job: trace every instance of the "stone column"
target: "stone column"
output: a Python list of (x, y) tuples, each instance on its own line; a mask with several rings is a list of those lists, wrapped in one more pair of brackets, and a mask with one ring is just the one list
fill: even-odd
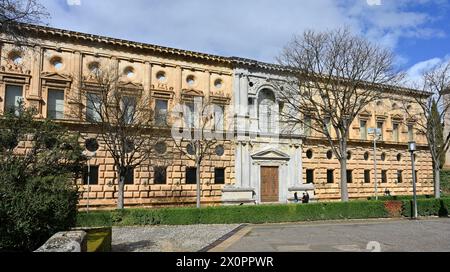
[(150, 62), (145, 62), (144, 67), (144, 71), (143, 82), (144, 92), (150, 95), (151, 84), (152, 74), (152, 66)]
[(236, 145), (235, 154), (235, 164), (236, 182), (235, 187), (240, 188), (242, 187), (242, 145), (239, 141)]
[(31, 106), (36, 108), (38, 113), (37, 114), (37, 118), (42, 118), (42, 103), (43, 99), (41, 89), (41, 77), (40, 79), (43, 63), (43, 55), (44, 51), (40, 46), (36, 46), (32, 51), (31, 74), (31, 80), (30, 85), (29, 92), (27, 96), (27, 99)]
[(182, 84), (182, 70), (180, 66), (176, 66), (175, 71), (176, 71), (174, 80), (175, 80), (174, 84), (175, 90), (175, 94), (179, 96), (178, 98), (181, 100)]
[(241, 171), (241, 178), (242, 176), (241, 186), (244, 188), (249, 188), (251, 187), (250, 168), (250, 160), (249, 147), (249, 143), (247, 142), (242, 142), (241, 144), (242, 148), (242, 152), (241, 154), (242, 158)]

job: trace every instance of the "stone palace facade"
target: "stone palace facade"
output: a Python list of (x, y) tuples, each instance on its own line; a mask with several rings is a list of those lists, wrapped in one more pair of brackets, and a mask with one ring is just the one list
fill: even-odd
[[(326, 140), (308, 129), (287, 135), (278, 132), (275, 120), (267, 109), (280, 109), (284, 106), (275, 83), (285, 78), (285, 71), (279, 66), (246, 59), (224, 57), (39, 26), (25, 25), (21, 29), (31, 37), (29, 45), (17, 47), (12, 40), (2, 34), (0, 46), (0, 113), (22, 98), (27, 106), (38, 109), (37, 118), (50, 118), (81, 134), (85, 140), (95, 135), (95, 126), (86, 121), (88, 110), (86, 98), (81, 96), (80, 86), (89, 81), (89, 75), (98, 67), (113, 66), (120, 76), (120, 84), (125, 88), (146, 93), (152, 98), (149, 107), (159, 114), (168, 115), (177, 102), (187, 97), (202, 96), (232, 114), (233, 118), (221, 125), (236, 129), (235, 137), (217, 143), (214, 154), (205, 160), (200, 169), (193, 168), (194, 163), (177, 153), (169, 139), (160, 150), (161, 154), (170, 153), (175, 154), (170, 161), (161, 162), (156, 156), (133, 171), (126, 179), (125, 202), (126, 206), (169, 206), (194, 204), (196, 194), (195, 173), (200, 170), (202, 203), (206, 205), (234, 204), (287, 203), (293, 201), (294, 193), (308, 192), (315, 201), (340, 200), (339, 163), (331, 153)], [(401, 108), (401, 103), (410, 103), (409, 107), (416, 107), (411, 97), (420, 94), (413, 90), (388, 90), (394, 98), (368, 106), (354, 122), (350, 136), (348, 170), (350, 199), (366, 198), (374, 195), (373, 140), (367, 132), (369, 128), (380, 128), (383, 136), (377, 147), (379, 195), (388, 190), (394, 195), (412, 194), (411, 162), (407, 147), (407, 141), (416, 140), (419, 148), (416, 158), (419, 194), (433, 194), (433, 181), (431, 161), (424, 135), (418, 134), (414, 128), (414, 120), (408, 120)], [(103, 143), (99, 142), (100, 148), (90, 161), (89, 192), (86, 177), (78, 181), (81, 194), (80, 208), (88, 203), (95, 208), (115, 207), (117, 199), (117, 177), (112, 159)]]

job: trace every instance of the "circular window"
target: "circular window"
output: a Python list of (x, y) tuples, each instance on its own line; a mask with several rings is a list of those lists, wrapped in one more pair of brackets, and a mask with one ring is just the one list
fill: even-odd
[(191, 155), (195, 155), (196, 151), (195, 153), (195, 149), (194, 145), (190, 144), (188, 144), (186, 148), (188, 154)]
[(369, 152), (365, 152), (364, 155), (364, 160), (367, 160), (365, 161), (369, 160), (370, 153)]
[(224, 151), (224, 146), (222, 145), (218, 145), (220, 146), (216, 146), (215, 151), (216, 155), (220, 157), (224, 155), (225, 149)]
[(97, 62), (93, 62), (89, 64), (88, 67), (89, 71), (93, 73), (98, 73), (100, 68), (100, 64)]
[(393, 103), (392, 108), (393, 110), (397, 110), (399, 107), (397, 103)]
[(51, 63), (53, 67), (57, 70), (61, 70), (63, 67), (63, 63), (61, 58), (59, 57), (55, 57), (51, 59)]
[(254, 83), (253, 82), (249, 82), (249, 86), (252, 87), (254, 86)]
[(164, 71), (159, 71), (156, 75), (157, 80), (161, 82), (164, 82), (166, 79), (166, 75)]
[(215, 79), (214, 85), (217, 89), (221, 89), (223, 86), (223, 81), (221, 79), (217, 79), (216, 81)]
[(125, 143), (124, 151), (127, 153), (131, 153), (134, 149), (135, 148), (134, 145), (133, 141), (129, 140), (128, 139)]
[(9, 57), (13, 63), (17, 65), (22, 63), (23, 61), (23, 59), (20, 53), (15, 51), (11, 52)]
[(155, 151), (159, 154), (163, 154), (166, 153), (167, 149), (167, 147), (166, 143), (162, 142), (158, 142), (157, 144), (156, 142), (154, 149), (155, 147)]
[(313, 152), (310, 148), (308, 151), (307, 149), (306, 155), (308, 159), (312, 159), (313, 157)]
[(125, 75), (129, 78), (133, 78), (135, 76), (134, 69), (131, 67), (127, 67), (126, 69), (125, 67), (124, 74)]
[(379, 101), (375, 104), (379, 107), (382, 107), (383, 106), (383, 102), (381, 101)]
[(332, 159), (333, 157), (333, 153), (331, 150), (327, 152), (327, 157), (328, 159)]
[(384, 161), (386, 160), (386, 153), (383, 152), (381, 155), (381, 160)]
[(99, 148), (99, 144), (96, 138), (90, 138), (85, 141), (85, 147), (88, 151), (92, 152), (96, 152)]
[(402, 160), (402, 156), (403, 155), (399, 154), (397, 156), (397, 161), (401, 161)]
[(352, 154), (349, 150), (347, 153), (347, 160), (351, 160), (352, 156)]
[(189, 86), (193, 86), (195, 83), (195, 77), (192, 75), (191, 75), (187, 77), (186, 82), (187, 82)]

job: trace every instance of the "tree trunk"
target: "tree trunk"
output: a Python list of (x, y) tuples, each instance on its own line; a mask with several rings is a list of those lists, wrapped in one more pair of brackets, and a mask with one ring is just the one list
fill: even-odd
[[(348, 192), (347, 177), (347, 144), (346, 137), (344, 136), (340, 139), (339, 144), (339, 150), (341, 154), (339, 162), (340, 162), (340, 169), (341, 173), (340, 177), (341, 189), (341, 201), (346, 202), (350, 201), (349, 200)], [(341, 135), (345, 135), (346, 135), (344, 131), (341, 131)]]
[(125, 175), (124, 171), (119, 170), (119, 179), (118, 194), (117, 209), (121, 210), (124, 209), (124, 195), (125, 179)]
[(200, 181), (200, 162), (196, 162), (196, 177), (197, 191), (196, 195), (197, 201), (197, 208), (200, 208), (201, 206), (201, 200), (200, 202), (201, 197), (201, 193), (200, 186), (201, 186)]
[(347, 160), (346, 156), (342, 156), (341, 160), (340, 161), (341, 181), (341, 200), (344, 202), (348, 202), (349, 200), (348, 192), (347, 179)]
[(436, 199), (440, 199), (441, 196), (440, 191), (440, 168), (439, 166), (435, 166), (434, 169), (434, 194)]

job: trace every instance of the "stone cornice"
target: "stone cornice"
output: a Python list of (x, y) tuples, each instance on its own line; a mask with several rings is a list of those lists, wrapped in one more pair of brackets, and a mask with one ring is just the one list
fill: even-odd
[[(199, 60), (215, 62), (233, 66), (233, 68), (240, 67), (250, 67), (270, 71), (274, 71), (289, 75), (297, 73), (303, 73), (300, 70), (285, 66), (257, 61), (250, 59), (234, 57), (227, 57), (185, 50), (137, 42), (84, 33), (54, 28), (50, 27), (27, 24), (18, 24), (18, 27), (22, 30), (27, 31), (41, 35), (47, 35), (64, 38), (64, 37), (93, 42), (106, 44), (134, 49), (149, 50), (156, 53), (165, 54), (175, 57), (187, 57)], [(376, 88), (388, 93), (400, 93), (406, 95), (429, 97), (431, 93), (424, 92), (417, 90), (403, 87), (379, 84), (373, 84), (366, 82), (362, 82), (361, 84), (367, 87)], [(320, 75), (316, 76), (320, 79)]]
[(131, 41), (84, 33), (60, 29), (44, 26), (25, 24), (19, 24), (18, 27), (22, 30), (27, 31), (41, 35), (48, 35), (56, 37), (71, 38), (90, 42), (94, 42), (135, 49), (150, 50), (159, 53), (172, 55), (176, 57), (189, 57), (209, 61), (218, 62), (226, 64), (231, 64), (232, 60), (226, 57), (186, 50), (177, 49), (173, 48)]

